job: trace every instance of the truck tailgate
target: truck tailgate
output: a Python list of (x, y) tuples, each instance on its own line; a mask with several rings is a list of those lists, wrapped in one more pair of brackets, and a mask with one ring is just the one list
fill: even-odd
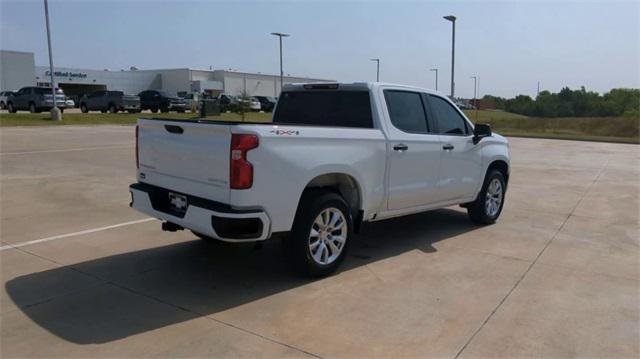
[(230, 191), (229, 184), (229, 164), (231, 133), (228, 125), (192, 122), (187, 121), (155, 120), (139, 119), (138, 124), (138, 141), (139, 181), (181, 193), (188, 194), (228, 204)]

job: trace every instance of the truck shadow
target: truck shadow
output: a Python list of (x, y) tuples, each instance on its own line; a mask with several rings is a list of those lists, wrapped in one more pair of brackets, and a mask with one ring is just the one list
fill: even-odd
[[(195, 240), (105, 257), (15, 278), (4, 285), (9, 296), (22, 312), (41, 327), (61, 338), (77, 344), (94, 344), (105, 343), (201, 317), (210, 315), (323, 279), (304, 279), (293, 274), (286, 268), (279, 240), (267, 241), (259, 250), (252, 245), (237, 245), (199, 240)], [(436, 252), (433, 244), (475, 229), (464, 212), (448, 209), (441, 210), (370, 224), (352, 243), (349, 256), (342, 265), (341, 272), (349, 270), (416, 249), (426, 253)], [(32, 293), (40, 291), (62, 281), (70, 281), (64, 294), (50, 297), (35, 303)], [(78, 275), (92, 277), (92, 284), (86, 285), (76, 280)]]

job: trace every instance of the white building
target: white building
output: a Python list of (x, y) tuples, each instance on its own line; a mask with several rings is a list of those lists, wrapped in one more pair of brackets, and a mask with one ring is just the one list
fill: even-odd
[[(206, 92), (214, 96), (222, 92), (236, 95), (245, 90), (250, 96), (278, 96), (280, 89), (280, 76), (276, 75), (220, 70), (199, 70), (186, 68), (174, 69), (140, 70), (134, 68), (127, 70), (102, 70), (61, 67), (54, 67), (54, 79), (56, 86), (62, 88), (67, 95), (73, 97), (99, 90), (115, 90), (122, 91), (128, 94), (136, 94), (143, 90), (152, 89), (164, 90), (170, 93), (181, 95)], [(49, 66), (35, 66), (33, 53), (0, 50), (0, 91), (9, 90), (16, 90), (25, 86), (50, 86)], [(286, 76), (283, 79), (284, 83), (307, 82), (331, 82), (331, 80)]]

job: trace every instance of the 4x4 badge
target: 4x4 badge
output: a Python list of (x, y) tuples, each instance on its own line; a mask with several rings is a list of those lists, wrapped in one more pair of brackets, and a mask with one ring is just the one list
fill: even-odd
[(270, 133), (273, 133), (277, 135), (299, 135), (299, 131), (295, 130), (271, 130)]

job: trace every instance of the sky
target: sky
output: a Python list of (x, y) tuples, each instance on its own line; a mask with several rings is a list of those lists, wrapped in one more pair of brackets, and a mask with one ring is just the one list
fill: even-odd
[[(473, 97), (473, 75), (480, 77), (480, 93), (509, 97), (519, 94), (535, 95), (538, 81), (542, 90), (558, 91), (565, 86), (603, 92), (619, 87), (640, 87), (640, 1), (417, 1), (226, 1), (93, 1), (49, 0), (54, 66), (94, 69), (129, 69), (132, 65), (142, 69), (166, 68), (233, 69), (242, 71), (275, 74), (279, 73), (278, 40), (270, 32), (290, 33), (283, 46), (285, 74), (346, 81), (375, 81), (376, 65), (370, 58), (380, 58), (380, 81), (435, 88), (435, 77), (430, 68), (439, 68), (439, 91), (450, 92), (451, 52), (451, 23), (441, 17), (450, 14), (456, 15), (455, 76), (456, 96)], [(43, 0), (0, 0), (0, 49), (35, 52), (36, 65), (48, 65)]]

